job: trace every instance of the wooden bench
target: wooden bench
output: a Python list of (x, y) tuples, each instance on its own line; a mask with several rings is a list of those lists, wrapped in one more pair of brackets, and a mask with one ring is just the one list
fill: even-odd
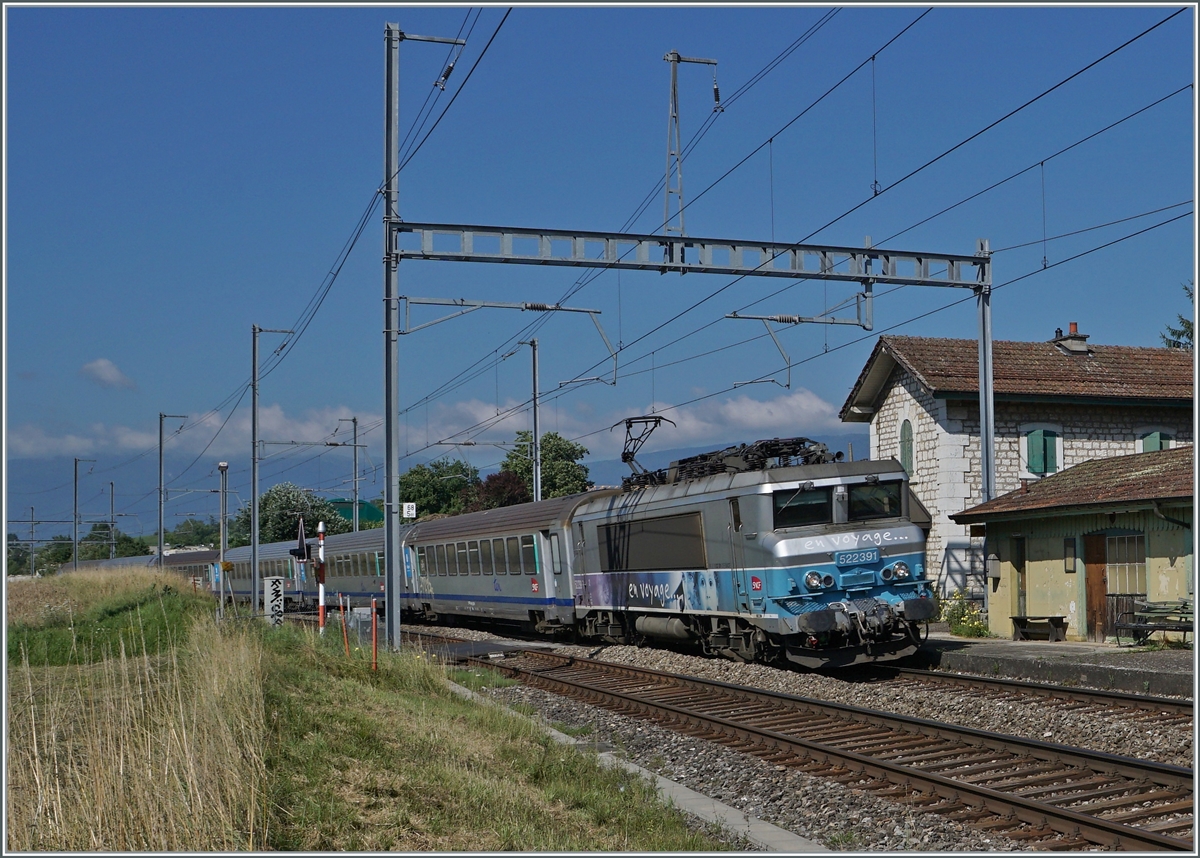
[(1067, 624), (1065, 616), (1045, 616), (1017, 615), (1011, 617), (1013, 624), (1013, 641), (1044, 639), (1052, 642), (1065, 640)]
[(1138, 600), (1134, 602), (1135, 610), (1123, 612), (1118, 618), (1115, 628), (1116, 643), (1122, 646), (1122, 633), (1126, 632), (1132, 646), (1145, 644), (1154, 633), (1159, 632), (1171, 632), (1182, 633), (1186, 642), (1187, 634), (1194, 631), (1194, 604), (1192, 599), (1180, 599), (1175, 601), (1155, 602)]

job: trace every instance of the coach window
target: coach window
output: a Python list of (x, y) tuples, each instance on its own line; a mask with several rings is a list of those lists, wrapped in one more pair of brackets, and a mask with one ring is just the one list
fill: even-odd
[(506, 540), (506, 545), (507, 563), (510, 574), (518, 575), (522, 573), (521, 562), (521, 556), (518, 537), (508, 537)]
[(548, 537), (550, 549), (550, 562), (553, 573), (557, 575), (562, 573), (562, 561), (558, 534), (551, 532)]
[(417, 560), (417, 574), (428, 576), (428, 570), (426, 566), (426, 554), (424, 546), (418, 546), (416, 550)]
[(493, 571), (491, 545), (491, 540), (485, 539), (479, 542), (479, 555), (482, 574), (487, 575), (492, 575)]
[(460, 575), (465, 575), (469, 574), (469, 569), (467, 547), (466, 541), (457, 542), (458, 571)]
[(492, 540), (495, 569), (497, 575), (507, 575), (507, 564), (505, 546), (505, 542), (503, 538), (497, 538)]
[(445, 548), (445, 544), (439, 544), (435, 547), (437, 570), (438, 576), (444, 576), (448, 574), (448, 565)]
[(382, 552), (376, 551), (374, 555), (374, 559), (375, 573), (376, 577), (383, 577), (383, 573), (384, 565)]
[(537, 573), (536, 552), (534, 539), (533, 535), (524, 535), (520, 537), (520, 543), (523, 571), (527, 574), (533, 575)]
[(468, 544), (468, 559), (470, 574), (475, 575), (481, 574), (480, 557), (480, 550), (478, 541), (471, 540)]
[(897, 481), (850, 485), (848, 492), (848, 505), (847, 516), (850, 521), (866, 520), (880, 518), (893, 518), (901, 515), (901, 500), (902, 482)]
[(832, 493), (830, 487), (812, 487), (811, 483), (804, 483), (796, 488), (773, 492), (774, 529), (829, 523), (832, 523)]

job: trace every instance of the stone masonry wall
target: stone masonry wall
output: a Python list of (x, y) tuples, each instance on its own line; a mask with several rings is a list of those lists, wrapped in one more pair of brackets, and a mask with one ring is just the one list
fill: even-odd
[[(950, 401), (935, 399), (912, 377), (897, 366), (888, 385), (888, 391), (870, 425), (871, 459), (899, 458), (899, 433), (904, 418), (912, 423), (914, 435), (912, 490), (932, 515), (932, 526), (927, 543), (928, 571), (945, 594), (961, 588), (982, 599), (984, 593), (982, 538), (971, 539), (967, 527), (953, 523), (948, 517), (982, 501), (978, 401)], [(1029, 423), (1061, 426), (1062, 452), (1059, 470), (1099, 457), (1126, 455), (1140, 452), (1137, 432), (1152, 429), (1173, 432), (1176, 445), (1193, 443), (1191, 408), (1009, 403), (996, 402), (996, 495), (1018, 489), (1021, 477), (1021, 427)]]

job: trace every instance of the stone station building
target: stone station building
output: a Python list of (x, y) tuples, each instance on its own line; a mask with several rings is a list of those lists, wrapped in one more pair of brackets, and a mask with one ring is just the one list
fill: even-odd
[[(1193, 443), (1193, 356), (1191, 350), (1091, 345), (1073, 321), (1068, 332), (1045, 342), (994, 341), (993, 348), (997, 496), (1089, 460), (1170, 448)], [(978, 361), (977, 340), (881, 335), (839, 415), (844, 422), (870, 422), (870, 459), (897, 458), (909, 473), (913, 492), (932, 518), (927, 547), (929, 567), (945, 595), (962, 589), (978, 600), (985, 597), (983, 534), (972, 537), (969, 527), (950, 517), (981, 502)]]

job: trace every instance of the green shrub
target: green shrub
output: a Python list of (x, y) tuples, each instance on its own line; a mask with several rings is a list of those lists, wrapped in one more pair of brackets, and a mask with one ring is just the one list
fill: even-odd
[(977, 638), (993, 636), (978, 606), (967, 598), (963, 590), (958, 590), (949, 598), (941, 601), (940, 620), (948, 624), (950, 633), (959, 636)]

